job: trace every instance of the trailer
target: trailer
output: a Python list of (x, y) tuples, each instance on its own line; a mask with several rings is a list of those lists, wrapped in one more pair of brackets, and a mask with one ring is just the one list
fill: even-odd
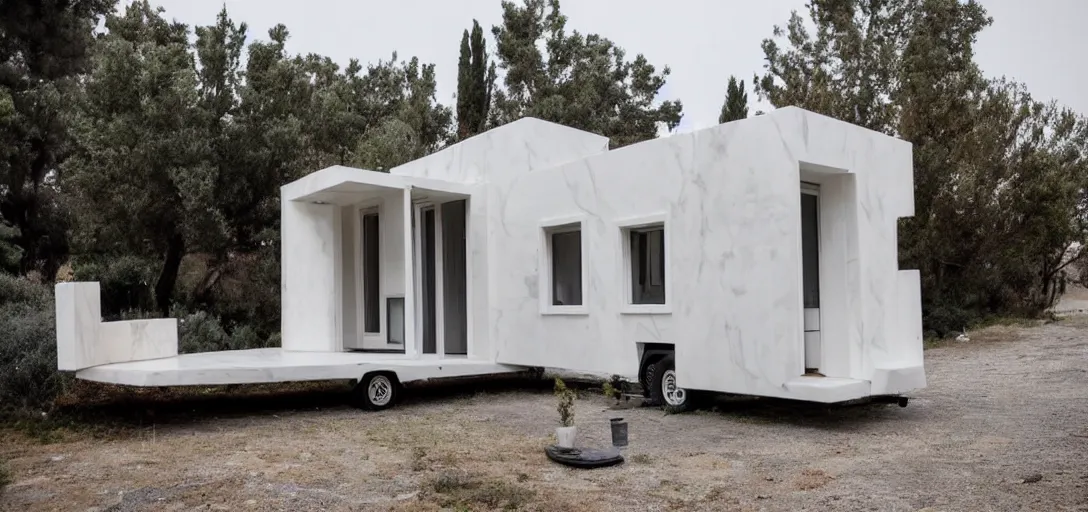
[(897, 221), (914, 214), (912, 147), (905, 141), (791, 106), (752, 118), (609, 150), (608, 138), (529, 117), (504, 125), (383, 173), (334, 165), (281, 187), (282, 347), (178, 355), (177, 319), (102, 322), (97, 282), (57, 284), (58, 367), (83, 379), (136, 386), (202, 385), (352, 379), (363, 404), (372, 410), (393, 406), (401, 385), (412, 381), (504, 373), (546, 367), (639, 381), (650, 400), (682, 410), (704, 391), (834, 403), (870, 397), (901, 397), (924, 386), (919, 273), (898, 268)]

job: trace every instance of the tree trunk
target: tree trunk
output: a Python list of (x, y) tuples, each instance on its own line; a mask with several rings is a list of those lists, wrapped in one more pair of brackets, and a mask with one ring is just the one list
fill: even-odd
[(163, 265), (155, 287), (155, 298), (157, 307), (164, 317), (169, 316), (170, 302), (175, 286), (185, 248), (184, 238), (175, 229), (168, 242)]

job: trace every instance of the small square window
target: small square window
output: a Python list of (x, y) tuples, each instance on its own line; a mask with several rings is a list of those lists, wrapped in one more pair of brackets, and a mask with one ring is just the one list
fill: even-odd
[(581, 232), (579, 228), (567, 228), (548, 233), (551, 256), (551, 290), (552, 306), (579, 306), (583, 304), (582, 287), (582, 249)]
[(665, 280), (666, 276), (664, 225), (657, 225), (648, 227), (628, 229), (628, 233), (630, 257), (629, 262), (631, 277), (631, 303), (636, 305), (649, 304), (666, 304)]

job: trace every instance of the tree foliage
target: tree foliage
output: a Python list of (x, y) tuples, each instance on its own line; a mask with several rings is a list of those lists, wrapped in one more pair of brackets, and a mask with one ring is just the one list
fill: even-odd
[(1036, 314), (1052, 304), (1064, 288), (1066, 269), (1088, 256), (1081, 248), (1088, 239), (1085, 221), (1085, 192), (1088, 179), (1088, 125), (1084, 118), (1054, 104), (1035, 101), (1021, 84), (985, 79), (974, 60), (973, 47), (977, 34), (992, 22), (978, 1), (940, 0), (873, 1), (869, 0), (816, 0), (809, 3), (807, 19), (794, 12), (785, 30), (775, 27), (774, 37), (764, 41), (765, 74), (756, 77), (756, 93), (776, 106), (795, 105), (905, 139), (914, 145), (915, 216), (900, 222), (901, 265), (921, 270), (925, 324), (938, 333), (959, 329), (979, 318), (996, 314)]
[(614, 148), (657, 137), (660, 127), (672, 130), (679, 124), (683, 107), (679, 100), (656, 101), (671, 70), (666, 66), (659, 72), (641, 53), (629, 62), (624, 50), (600, 35), (566, 31), (567, 17), (561, 13), (558, 0), (525, 0), (521, 6), (507, 0), (502, 3), (503, 13), (502, 24), (491, 29), (495, 38), (498, 68), (504, 72), (504, 87), (495, 90), (491, 123), (495, 125), (503, 124), (525, 116), (531, 116), (608, 136)]
[(719, 123), (725, 123), (736, 120), (744, 119), (748, 117), (748, 97), (745, 89), (743, 80), (738, 82), (734, 76), (730, 76), (727, 88), (726, 97), (719, 118)]
[(59, 199), (54, 180), (56, 168), (66, 157), (68, 138), (68, 97), (78, 89), (77, 77), (86, 70), (89, 63), (88, 52), (93, 36), (93, 29), (104, 14), (112, 10), (113, 0), (6, 0), (0, 3), (0, 222), (0, 249), (6, 256), (0, 263), (6, 271), (24, 272), (38, 270), (51, 279), (68, 252), (66, 232), (67, 218), (58, 206)]
[(457, 139), (462, 140), (484, 131), (489, 117), (492, 96), (496, 78), (495, 62), (489, 63), (483, 31), (478, 22), (474, 19), (471, 34), (467, 29), (462, 36), (458, 66), (457, 102), (456, 110), (457, 118)]

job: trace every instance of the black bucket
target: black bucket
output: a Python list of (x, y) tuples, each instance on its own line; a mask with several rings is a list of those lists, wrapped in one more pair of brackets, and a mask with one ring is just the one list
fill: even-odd
[(624, 447), (628, 445), (628, 424), (621, 418), (612, 418), (610, 421), (611, 425), (612, 443), (614, 447)]

